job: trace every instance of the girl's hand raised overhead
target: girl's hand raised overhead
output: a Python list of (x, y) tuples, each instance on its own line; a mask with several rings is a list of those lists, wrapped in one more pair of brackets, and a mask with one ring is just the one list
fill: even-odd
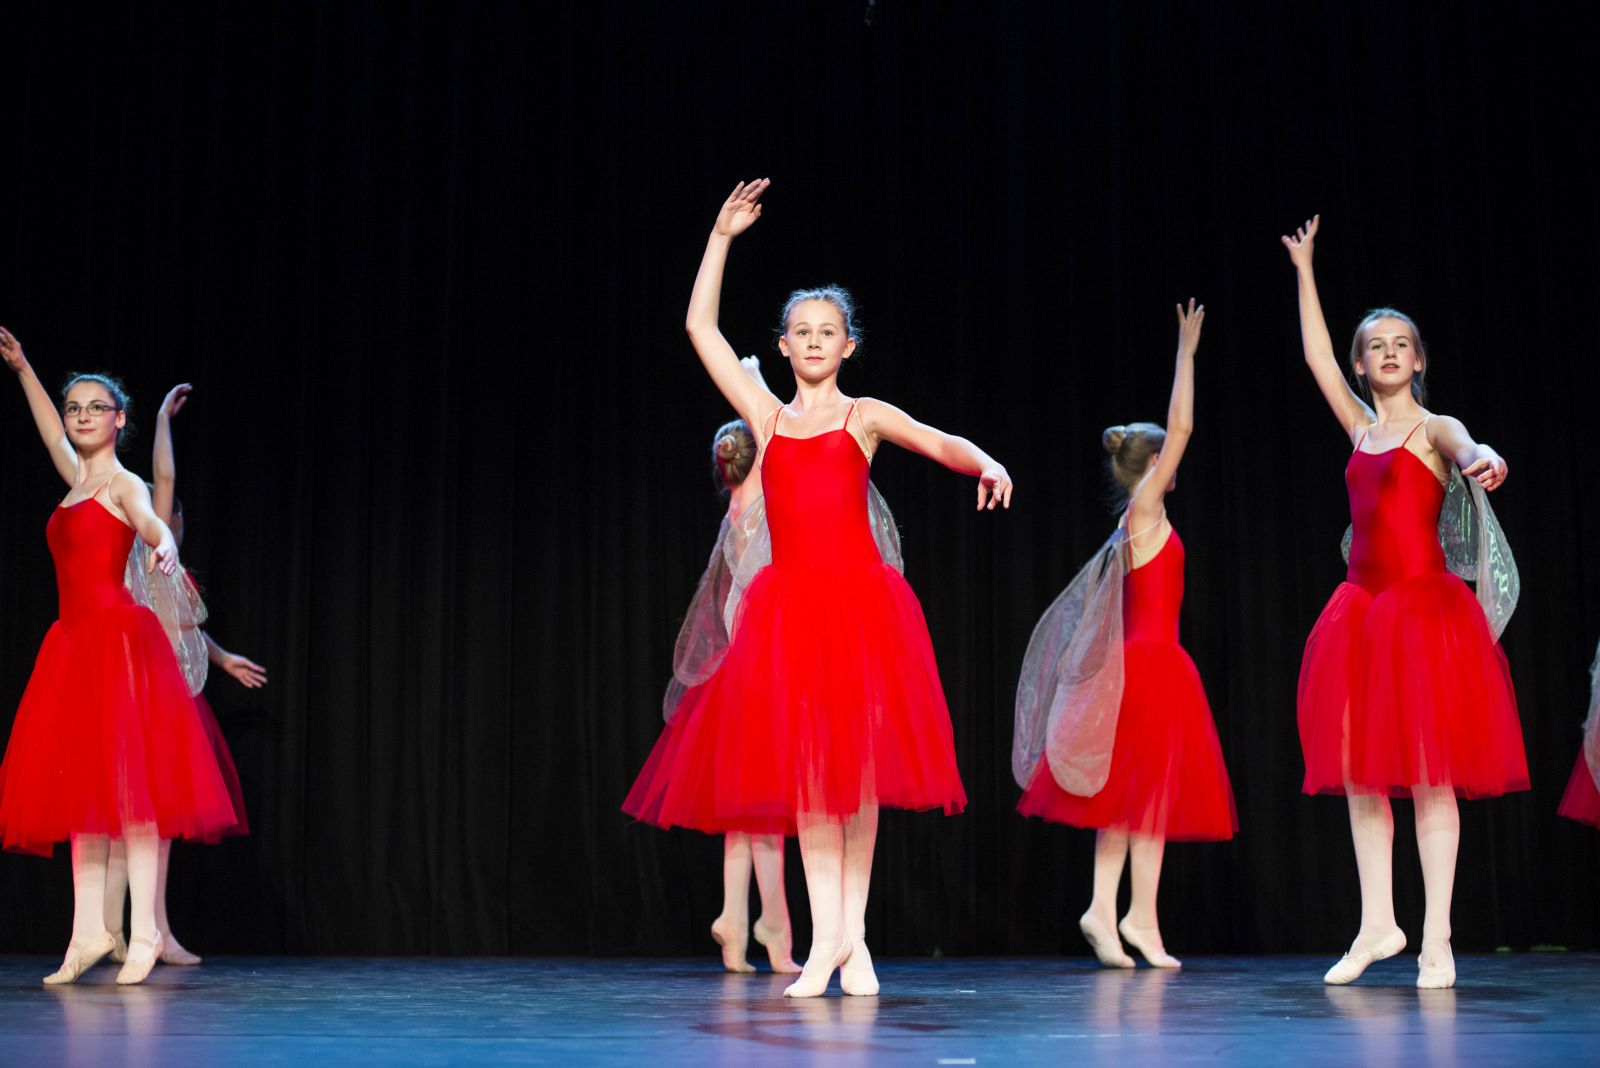
[(4, 328), (0, 326), (0, 356), (4, 361), (7, 368), (14, 372), (20, 373), (28, 365), (20, 343)]
[(1175, 305), (1179, 328), (1179, 356), (1193, 357), (1198, 348), (1205, 312), (1205, 308), (1203, 304), (1197, 306), (1195, 299), (1191, 298), (1186, 311), (1182, 304)]
[(720, 210), (714, 228), (716, 234), (730, 238), (737, 236), (749, 228), (760, 216), (762, 208), (759, 202), (761, 195), (770, 184), (770, 179), (763, 179), (738, 183)]
[(165, 397), (158, 414), (169, 418), (177, 414), (185, 404), (192, 389), (192, 385), (185, 383), (173, 387)]
[(1279, 238), (1288, 250), (1292, 264), (1298, 269), (1302, 270), (1311, 268), (1314, 245), (1314, 239), (1319, 229), (1320, 215), (1315, 215), (1307, 221), (1292, 235)]

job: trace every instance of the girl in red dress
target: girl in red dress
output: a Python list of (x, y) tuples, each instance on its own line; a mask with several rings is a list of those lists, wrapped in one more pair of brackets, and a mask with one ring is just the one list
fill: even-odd
[[(152, 508), (172, 531), (176, 546), (181, 550), (185, 532), (184, 512), (175, 493), (175, 454), (172, 441), (171, 420), (187, 402), (193, 386), (186, 383), (174, 387), (164, 398), (158, 414), (152, 449)], [(235, 810), (236, 822), (205, 838), (211, 844), (223, 837), (250, 833), (237, 769), (219, 724), (202, 691), (193, 694), (203, 727), (214, 748), (218, 764)], [(127, 949), (123, 934), (123, 916), (127, 885), (126, 855), (120, 839), (112, 840), (106, 879), (106, 925), (118, 945), (111, 953), (112, 960), (125, 961)], [(171, 839), (164, 839), (160, 846), (154, 915), (163, 947), (161, 963), (180, 966), (198, 966), (203, 958), (184, 947), (172, 933), (166, 907), (166, 891), (170, 867)], [(246, 657), (224, 650), (206, 631), (200, 631), (209, 663), (226, 671), (248, 689), (266, 685), (266, 669)], [(193, 585), (193, 575), (183, 571), (182, 580)]]
[[(710, 681), (726, 654), (730, 627), (750, 574), (768, 557), (760, 475), (755, 466), (757, 450), (754, 434), (743, 420), (734, 420), (717, 429), (712, 448), (714, 476), (729, 503), (718, 539), (680, 631), (674, 657), (674, 678), (663, 701), (667, 725), (624, 803), (623, 811), (661, 826), (693, 822), (710, 809), (710, 797), (687, 795), (682, 786), (706, 783), (703, 771), (715, 762), (716, 753), (684, 746), (685, 738), (705, 744), (712, 738), (689, 727), (689, 717), (678, 714), (698, 701), (697, 691)], [(755, 939), (767, 948), (774, 972), (793, 973), (801, 970), (791, 958), (791, 933), (783, 880), (783, 828), (758, 820), (743, 827), (729, 825), (724, 833), (723, 906), (710, 931), (721, 949), (724, 966), (729, 972), (754, 972), (746, 957), (751, 929), (748, 900), (752, 870), (759, 888), (763, 911), (753, 928)], [(749, 375), (764, 386), (756, 356), (740, 361)]]
[(797, 391), (787, 405), (748, 377), (717, 325), (722, 277), (730, 242), (758, 220), (767, 180), (738, 184), (719, 212), (695, 283), (685, 327), (712, 381), (756, 434), (773, 558), (743, 592), (736, 633), (717, 675), (678, 714), (717, 756), (703, 772), (704, 806), (681, 822), (713, 833), (753, 822), (797, 827), (813, 923), (813, 945), (800, 978), (784, 992), (791, 997), (820, 996), (837, 968), (846, 994), (875, 995), (879, 986), (863, 936), (879, 806), (960, 811), (966, 800), (955, 761), (951, 724), (920, 604), (899, 572), (883, 560), (872, 533), (868, 504), (869, 461), (880, 442), (894, 442), (979, 478), (978, 509), (1008, 506), (1013, 485), (1003, 467), (967, 440), (943, 433), (878, 400), (847, 398), (838, 389), (837, 374), (856, 349), (852, 300), (838, 287), (795, 292), (784, 307), (779, 349), (792, 365)]
[(170, 576), (177, 568), (176, 546), (167, 525), (154, 513), (145, 484), (116, 460), (117, 441), (126, 421), (127, 397), (115, 381), (99, 375), (78, 375), (69, 382), (58, 414), (14, 337), (0, 328), (0, 358), (17, 375), (47, 449), (70, 491), (47, 525), (47, 538), (56, 566), (61, 618), (48, 631), (19, 707), (0, 769), (0, 842), (9, 849), (49, 855), (55, 842), (71, 840), (75, 906), (72, 938), (60, 969), (44, 980), (47, 984), (70, 983), (115, 947), (103, 915), (109, 839), (120, 836), (125, 842), (132, 902), (130, 950), (116, 981), (123, 984), (142, 983), (164, 948), (155, 921), (155, 894), (161, 839), (205, 836), (235, 822), (234, 809), (168, 637), (153, 612), (134, 603), (122, 580), (135, 533), (151, 548), (151, 564)]
[[(1092, 901), (1078, 923), (1102, 965), (1133, 968), (1117, 932), (1155, 967), (1178, 968), (1181, 963), (1164, 950), (1155, 905), (1166, 840), (1223, 840), (1238, 829), (1233, 795), (1207, 699), (1194, 663), (1176, 639), (1183, 588), (1184, 548), (1164, 509), (1192, 431), (1194, 362), (1205, 311), (1191, 300), (1188, 309), (1178, 306), (1179, 341), (1166, 429), (1146, 422), (1108, 428), (1102, 436), (1113, 476), (1126, 497), (1126, 511), (1105, 555), (1098, 554), (1085, 580), (1121, 584), (1101, 598), (1077, 596), (1073, 583), (1042, 618), (1030, 645), (1018, 694), (1018, 777), (1026, 787), (1017, 809), (1025, 815), (1097, 830)], [(1068, 653), (1072, 636), (1063, 628), (1107, 628), (1104, 650), (1090, 659)], [(1068, 722), (1092, 690), (1104, 691), (1109, 716), (1090, 724)], [(1116, 900), (1125, 861), (1130, 869), (1132, 893), (1128, 914), (1117, 923)], [(1092, 676), (1076, 669), (1086, 658), (1097, 664)], [(1076, 772), (1088, 762), (1094, 770), (1082, 777)], [(1051, 764), (1066, 768), (1059, 782)]]
[(1353, 519), (1348, 572), (1307, 639), (1299, 683), (1298, 720), (1306, 770), (1304, 792), (1346, 794), (1362, 894), (1362, 925), (1349, 951), (1324, 977), (1327, 984), (1351, 983), (1370, 963), (1399, 953), (1407, 943), (1394, 917), (1391, 886), (1393, 822), (1390, 797), (1412, 797), (1426, 899), (1417, 985), (1426, 989), (1452, 986), (1455, 976), (1449, 916), (1459, 836), (1457, 796), (1484, 797), (1528, 788), (1528, 774), (1517, 708), (1506, 660), (1473, 591), (1447, 568), (1438, 530), (1448, 484), (1462, 475), (1490, 491), (1504, 483), (1508, 465), (1494, 450), (1473, 440), (1459, 420), (1423, 408), (1426, 350), (1414, 321), (1391, 308), (1370, 312), (1357, 327), (1350, 352), (1351, 369), (1373, 406), (1356, 396), (1339, 365), (1321, 310), (1312, 270), (1313, 243), (1321, 221), (1315, 217), (1283, 241), (1297, 272), (1303, 345), (1315, 381), (1354, 448), (1345, 472)]

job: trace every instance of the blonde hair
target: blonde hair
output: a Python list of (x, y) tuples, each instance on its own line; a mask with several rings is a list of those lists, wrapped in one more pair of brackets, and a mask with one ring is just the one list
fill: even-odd
[(713, 438), (712, 457), (715, 481), (719, 489), (725, 492), (743, 483), (748, 476), (754, 464), (757, 452), (757, 445), (753, 434), (747, 424), (742, 419), (729, 422), (718, 428)]
[(1418, 405), (1426, 404), (1426, 392), (1425, 379), (1428, 363), (1427, 350), (1419, 328), (1412, 318), (1399, 310), (1389, 307), (1379, 307), (1369, 311), (1357, 325), (1352, 339), (1350, 351), (1350, 372), (1356, 379), (1359, 391), (1365, 399), (1371, 400), (1371, 390), (1367, 376), (1355, 373), (1365, 350), (1363, 338), (1365, 329), (1380, 319), (1391, 318), (1405, 323), (1410, 330), (1416, 349), (1422, 360), (1422, 369), (1415, 373), (1410, 383), (1411, 392)]
[(1115, 502), (1119, 507), (1125, 503), (1147, 471), (1152, 456), (1160, 451), (1165, 441), (1165, 431), (1159, 425), (1147, 422), (1108, 427), (1102, 434), (1102, 446), (1108, 454), (1108, 469), (1115, 486)]

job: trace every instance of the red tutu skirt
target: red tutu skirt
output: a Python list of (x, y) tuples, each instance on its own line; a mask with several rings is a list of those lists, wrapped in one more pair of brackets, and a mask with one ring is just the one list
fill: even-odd
[(1557, 811), (1561, 816), (1600, 827), (1600, 793), (1596, 787), (1594, 779), (1581, 750)]
[(1047, 760), (1041, 760), (1017, 807), (1023, 815), (1086, 828), (1123, 830), (1174, 840), (1225, 840), (1238, 830), (1235, 802), (1211, 712), (1197, 669), (1184, 648), (1174, 643), (1134, 640), (1124, 642), (1125, 685), (1118, 715), (1108, 778), (1102, 790), (1088, 798), (1067, 793), (1053, 780)]
[(249, 828), (240, 779), (230, 750), (214, 712), (202, 693), (195, 695), (194, 699), (202, 728), (211, 745), (219, 771), (233, 807), (235, 822), (201, 838), (206, 844), (214, 844), (223, 837), (248, 835)]
[(958, 812), (967, 802), (955, 760), (952, 728), (921, 606), (902, 576), (889, 565), (876, 563), (846, 570), (763, 568), (743, 594), (733, 641), (719, 672), (708, 682), (687, 692), (629, 794), (623, 810), (659, 826), (686, 826), (718, 834), (736, 830), (792, 833), (797, 813), (843, 818), (868, 805)]
[(1347, 783), (1392, 796), (1409, 796), (1413, 785), (1450, 786), (1462, 797), (1492, 796), (1528, 788), (1529, 779), (1520, 722), (1507, 662), (1468, 586), (1448, 572), (1426, 572), (1394, 584), (1375, 597), (1356, 584), (1341, 583), (1307, 639), (1299, 681), (1298, 720), (1305, 766), (1304, 793), (1344, 793)]
[(121, 836), (127, 828), (142, 833), (151, 828), (162, 837), (206, 838), (239, 823), (216, 754), (160, 622), (146, 607), (115, 604), (82, 616), (69, 627), (58, 621), (47, 633), (15, 719), (0, 772), (0, 843), (10, 850), (48, 855), (53, 845), (77, 833)]

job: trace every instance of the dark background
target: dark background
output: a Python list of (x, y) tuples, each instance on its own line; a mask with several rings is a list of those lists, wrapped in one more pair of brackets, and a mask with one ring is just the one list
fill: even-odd
[[(1341, 950), (1357, 928), (1359, 900), (1343, 802), (1302, 796), (1293, 696), (1303, 637), (1341, 576), (1345, 443), (1300, 360), (1292, 272), (1277, 237), (1320, 210), (1319, 280), (1338, 347), (1365, 307), (1392, 302), (1417, 316), (1431, 349), (1433, 402), (1508, 456), (1513, 476), (1495, 502), (1522, 566), (1525, 595), (1504, 641), (1517, 682), (1535, 789), (1465, 806), (1454, 919), (1458, 949), (1596, 944), (1600, 836), (1553, 814), (1578, 746), (1600, 605), (1589, 439), (1594, 416), (1596, 96), (1592, 51), (1564, 5), (1082, 3), (965, 5), (903, 0), (840, 3), (11, 5), (0, 19), (0, 312), (49, 386), (75, 368), (123, 373), (143, 410), (127, 463), (146, 472), (154, 408), (174, 381), (196, 384), (176, 431), (189, 564), (206, 584), (217, 639), (268, 664), (271, 686), (249, 694), (218, 672), (209, 688), (245, 780), (254, 834), (215, 848), (177, 846), (170, 898), (175, 929), (199, 952), (706, 954), (720, 893), (719, 840), (630, 824), (617, 807), (655, 737), (673, 635), (719, 521), (705, 458), (712, 428), (729, 416), (680, 331), (708, 225), (735, 179), (771, 175), (763, 220), (733, 251), (723, 307), (724, 332), (785, 391), (770, 328), (789, 288), (838, 280), (857, 292), (869, 339), (842, 384), (975, 440), (1007, 464), (1019, 488), (1010, 514), (974, 515), (974, 483), (891, 448), (873, 473), (896, 512), (947, 685), (970, 807), (961, 817), (885, 816), (868, 925), (879, 954), (1084, 952), (1074, 921), (1089, 896), (1091, 833), (1019, 819), (1008, 764), (1014, 678), (1033, 620), (1108, 531), (1098, 438), (1107, 423), (1164, 418), (1178, 298), (1205, 300), (1195, 439), (1169, 506), (1190, 550), (1183, 636), (1207, 683), (1237, 793), (1242, 832), (1233, 843), (1170, 848), (1161, 899), (1167, 944), (1181, 953)], [(7, 727), (56, 601), (42, 525), (62, 492), (16, 392), (0, 404), (0, 731)], [(0, 951), (59, 951), (70, 926), (70, 878), (63, 849), (54, 860), (0, 856)], [(1422, 904), (1407, 802), (1397, 804), (1396, 882), (1402, 926), (1419, 929)], [(798, 948), (809, 940), (798, 857), (789, 872)]]

